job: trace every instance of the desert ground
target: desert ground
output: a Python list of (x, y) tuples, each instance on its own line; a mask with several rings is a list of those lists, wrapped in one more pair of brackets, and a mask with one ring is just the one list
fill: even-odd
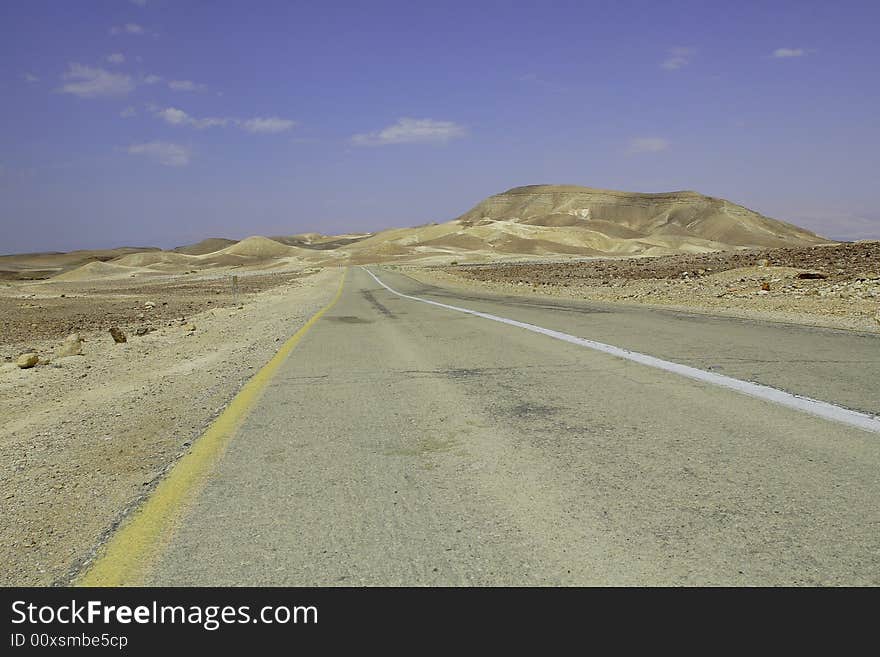
[(420, 280), (458, 287), (491, 290), (500, 293), (560, 297), (671, 308), (712, 314), (872, 332), (880, 332), (880, 241), (797, 248), (761, 249), (657, 257), (506, 263), (402, 268)]

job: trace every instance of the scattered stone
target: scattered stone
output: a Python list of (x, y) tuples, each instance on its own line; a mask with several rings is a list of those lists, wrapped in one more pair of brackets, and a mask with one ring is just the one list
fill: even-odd
[(761, 290), (764, 291), (770, 291), (770, 283), (765, 281), (761, 285)]
[(39, 361), (39, 357), (37, 353), (29, 352), (31, 353), (26, 353), (19, 356), (16, 362), (17, 366), (22, 369), (26, 369), (31, 368), (37, 365)]
[(80, 355), (82, 352), (82, 346), (83, 338), (77, 333), (73, 333), (67, 337), (61, 346), (57, 349), (55, 354), (56, 358)]
[(757, 265), (760, 267), (768, 267), (770, 264), (769, 260), (765, 258), (764, 258), (757, 260)]
[(186, 331), (192, 333), (190, 332), (194, 332), (196, 330), (196, 326), (193, 324), (188, 324), (185, 328)]
[(808, 271), (804, 272), (799, 272), (796, 276), (797, 279), (808, 280), (816, 280), (827, 279), (828, 275), (822, 272), (814, 271)]
[(111, 327), (109, 331), (116, 344), (127, 342), (127, 338), (125, 333), (117, 327)]
[(156, 303), (152, 301), (149, 301), (145, 302), (144, 307), (147, 309), (153, 309), (156, 305)]

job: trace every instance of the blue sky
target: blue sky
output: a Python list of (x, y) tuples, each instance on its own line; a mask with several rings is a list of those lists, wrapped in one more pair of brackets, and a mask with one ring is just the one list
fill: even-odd
[(352, 2), (125, 0), (5, 1), (0, 37), (0, 252), (138, 245), (174, 246), (208, 237), (358, 231), (452, 219), (488, 195), (522, 184), (561, 183), (637, 191), (691, 189), (732, 200), (836, 238), (880, 238), (880, 212), (877, 208), (880, 138), (878, 70), (880, 2), (479, 2)]

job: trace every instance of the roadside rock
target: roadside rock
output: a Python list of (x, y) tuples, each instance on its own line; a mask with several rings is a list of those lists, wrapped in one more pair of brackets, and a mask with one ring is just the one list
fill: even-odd
[(39, 357), (37, 353), (32, 352), (26, 353), (19, 356), (16, 362), (17, 366), (22, 369), (26, 369), (31, 368), (37, 365), (39, 361)]
[(82, 354), (82, 346), (83, 338), (77, 333), (73, 333), (66, 338), (63, 344), (56, 350), (55, 354), (56, 358), (59, 358), (78, 355)]
[(125, 334), (122, 330), (117, 327), (113, 327), (109, 329), (109, 331), (112, 337), (117, 344), (127, 342), (127, 338)]

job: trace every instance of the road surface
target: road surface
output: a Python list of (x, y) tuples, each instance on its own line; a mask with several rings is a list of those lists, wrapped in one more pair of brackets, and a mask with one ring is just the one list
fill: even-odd
[[(339, 299), (304, 335), (268, 383), (205, 480), (176, 511), (147, 562), (139, 564), (138, 583), (160, 585), (608, 585), (880, 584), (880, 434), (502, 323), (401, 297), (384, 288), (362, 268), (351, 268)], [(397, 271), (371, 268), (383, 282), (401, 293), (528, 323), (872, 414), (880, 413), (878, 336), (573, 301), (555, 301), (457, 292), (424, 285)]]

